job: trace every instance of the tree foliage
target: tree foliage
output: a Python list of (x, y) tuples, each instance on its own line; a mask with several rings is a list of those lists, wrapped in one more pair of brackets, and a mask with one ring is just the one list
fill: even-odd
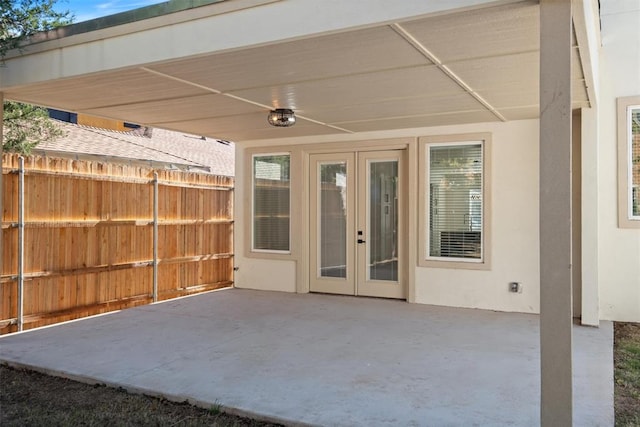
[[(21, 44), (35, 33), (52, 29), (72, 22), (73, 16), (69, 11), (59, 12), (53, 9), (58, 0), (0, 0), (0, 66), (6, 66), (3, 61), (9, 50), (21, 49)], [(46, 109), (31, 105), (6, 101), (4, 105), (4, 123), (2, 147), (4, 151), (19, 152), (27, 155), (39, 142), (61, 136), (62, 132), (49, 117)]]
[(58, 0), (0, 0), (0, 58), (4, 58), (9, 50), (19, 48), (21, 43), (37, 32), (46, 31), (64, 25), (70, 24), (73, 19), (73, 15), (69, 11), (59, 12), (53, 9)]
[(49, 117), (46, 109), (32, 105), (13, 102), (4, 102), (4, 132), (3, 151), (14, 152), (25, 154), (29, 154), (34, 147), (40, 143), (63, 135), (62, 129), (53, 122)]

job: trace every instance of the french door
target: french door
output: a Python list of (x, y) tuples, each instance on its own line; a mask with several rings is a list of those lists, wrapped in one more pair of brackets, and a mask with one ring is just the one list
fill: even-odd
[(403, 213), (403, 156), (403, 150), (323, 154), (310, 155), (310, 291), (318, 292), (406, 299), (404, 284), (403, 243), (404, 218)]

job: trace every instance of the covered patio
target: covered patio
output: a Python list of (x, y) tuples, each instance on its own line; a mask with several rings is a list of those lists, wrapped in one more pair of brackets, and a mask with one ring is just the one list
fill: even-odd
[[(106, 384), (177, 401), (186, 400), (207, 408), (220, 403), (226, 411), (292, 424), (333, 425), (508, 425), (529, 426), (540, 425), (539, 316), (410, 304), (400, 301), (315, 294), (306, 295), (234, 289), (213, 292), (7, 336), (0, 337), (0, 362), (88, 382)], [(600, 328), (573, 327), (574, 424), (582, 426), (613, 425), (612, 322), (601, 322)]]
[[(23, 50), (10, 53), (0, 74), (0, 98), (229, 140), (237, 142), (234, 217), (234, 287), (261, 289), (219, 292), (0, 339), (0, 360), (66, 375), (209, 405), (217, 402), (230, 409), (276, 419), (327, 425), (475, 425), (608, 425), (613, 423), (612, 324), (602, 319), (636, 319), (638, 233), (618, 230), (613, 218), (615, 186), (615, 98), (637, 93), (634, 77), (620, 78), (612, 71), (634, 69), (626, 54), (627, 40), (636, 43), (635, 22), (623, 20), (625, 8), (613, 1), (471, 0), (386, 2), (242, 0), (203, 0), (188, 6), (176, 1), (38, 35)], [(407, 202), (398, 203), (397, 257), (399, 298), (415, 303), (313, 294), (312, 282), (318, 278), (315, 195), (314, 176), (328, 159), (346, 165), (352, 200), (345, 224), (345, 271), (355, 296), (366, 276), (368, 229), (366, 188), (359, 174), (378, 157), (388, 163), (391, 152), (400, 172), (394, 178)], [(442, 144), (482, 147), (476, 162), (482, 165), (481, 193), (468, 195), (467, 211), (482, 201), (481, 222), (465, 221), (482, 248), (481, 258), (459, 262), (427, 251), (429, 219), (438, 202), (426, 180), (430, 149)], [(283, 248), (254, 245), (256, 212), (253, 188), (258, 160), (280, 155), (289, 198), (280, 216), (288, 233)], [(293, 109), (299, 120), (294, 128), (275, 128), (266, 123), (267, 112), (282, 108)], [(610, 30), (611, 47), (602, 48), (600, 27)], [(574, 318), (599, 329), (574, 326)]]

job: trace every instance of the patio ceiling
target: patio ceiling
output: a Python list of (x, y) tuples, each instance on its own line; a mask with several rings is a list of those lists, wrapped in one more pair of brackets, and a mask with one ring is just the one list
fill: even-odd
[[(539, 66), (539, 6), (537, 1), (523, 1), (509, 4), (425, 17), (297, 40), (218, 53), (212, 53), (69, 78), (2, 88), (6, 98), (67, 110), (234, 141), (384, 130), (480, 122), (538, 118)], [(573, 108), (590, 106), (582, 64), (583, 55), (573, 34)], [(294, 127), (283, 129), (270, 127), (266, 120), (267, 111), (274, 107), (293, 108), (299, 120)]]

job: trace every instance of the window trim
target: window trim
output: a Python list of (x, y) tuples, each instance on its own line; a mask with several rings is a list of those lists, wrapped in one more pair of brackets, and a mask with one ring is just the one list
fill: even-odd
[(617, 119), (618, 125), (617, 129), (618, 151), (618, 224), (619, 228), (630, 228), (640, 229), (640, 216), (632, 216), (632, 153), (630, 116), (632, 108), (640, 108), (640, 96), (617, 98)]
[[(250, 206), (250, 215), (249, 238), (250, 242), (249, 247), (249, 252), (254, 254), (271, 255), (291, 255), (292, 253), (292, 198), (291, 178), (292, 170), (292, 153), (288, 151), (277, 151), (273, 152), (258, 152), (252, 153), (248, 156), (250, 163), (250, 195), (251, 199)], [(254, 239), (255, 223), (254, 219), (255, 209), (255, 182), (254, 159), (257, 157), (272, 157), (275, 156), (289, 156), (289, 222), (288, 226), (289, 230), (289, 235), (288, 250), (281, 250), (259, 249), (254, 247), (255, 240)]]
[[(419, 213), (418, 226), (419, 230), (418, 265), (422, 267), (458, 269), (485, 270), (491, 270), (491, 133), (471, 133), (469, 134), (460, 134), (427, 136), (419, 137)], [(436, 257), (429, 256), (429, 209), (427, 205), (430, 199), (428, 180), (429, 174), (428, 156), (432, 146), (460, 145), (473, 145), (480, 143), (482, 147), (482, 188), (483, 194), (482, 217), (482, 233), (481, 237), (482, 255), (481, 260), (475, 259)]]

